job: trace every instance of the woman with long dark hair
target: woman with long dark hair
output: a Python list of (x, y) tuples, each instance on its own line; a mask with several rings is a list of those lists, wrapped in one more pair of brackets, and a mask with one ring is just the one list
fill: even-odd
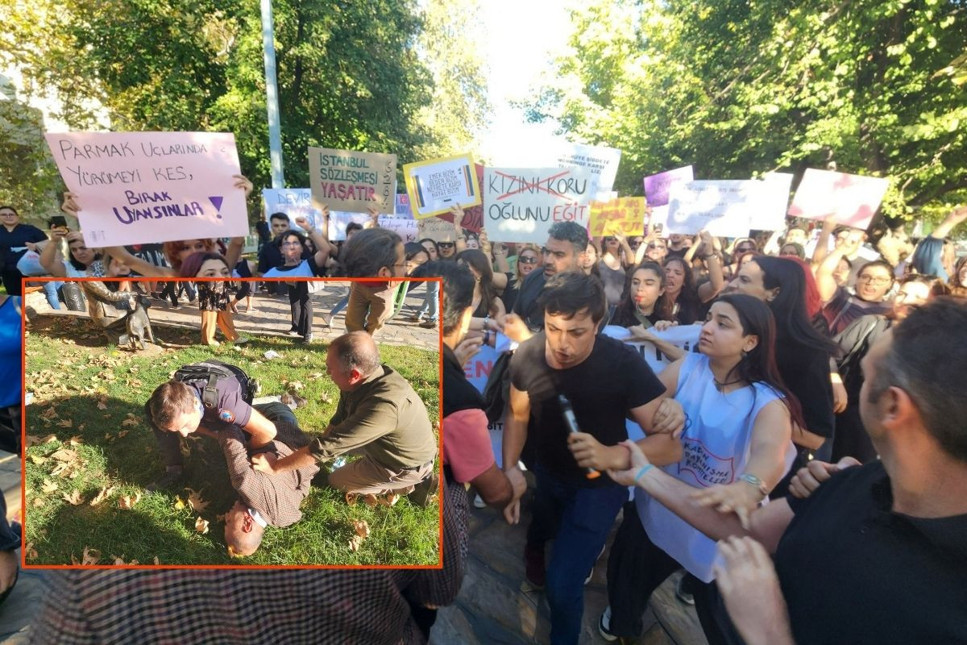
[[(729, 293), (713, 303), (700, 335), (699, 353), (689, 353), (665, 369), (658, 377), (687, 414), (681, 438), (681, 461), (661, 468), (666, 474), (696, 488), (695, 496), (703, 503), (724, 512), (736, 512), (744, 521), (790, 467), (796, 453), (790, 441), (792, 423), (802, 423), (799, 403), (784, 386), (774, 360), (776, 329), (771, 310), (755, 297)], [(693, 589), (697, 611), (710, 642), (720, 642), (714, 617), (715, 595), (712, 568), (717, 544), (649, 496), (640, 493), (624, 508), (624, 519), (614, 541), (608, 563), (608, 593), (610, 606), (599, 621), (599, 629), (608, 640), (621, 636), (635, 638), (643, 631), (641, 618), (652, 591), (681, 566), (705, 583)], [(626, 481), (623, 471), (610, 474), (621, 484), (638, 484), (634, 473)], [(587, 465), (576, 452), (579, 466)]]
[(469, 268), (476, 281), (472, 302), (473, 312), (470, 329), (474, 331), (485, 330), (485, 319), (489, 317), (495, 319), (503, 316), (505, 312), (503, 303), (497, 295), (493, 282), (493, 272), (490, 261), (482, 251), (469, 249), (456, 254), (456, 263), (465, 265)]
[(745, 262), (730, 286), (731, 290), (753, 296), (767, 303), (775, 316), (777, 333), (776, 362), (784, 382), (802, 404), (805, 424), (794, 428), (793, 441), (805, 450), (800, 459), (809, 460), (805, 452), (818, 450), (826, 440), (833, 436), (834, 422), (832, 385), (830, 379), (830, 359), (836, 351), (835, 345), (818, 331), (812, 323), (806, 309), (806, 277), (803, 267), (794, 260), (758, 255), (755, 259)]

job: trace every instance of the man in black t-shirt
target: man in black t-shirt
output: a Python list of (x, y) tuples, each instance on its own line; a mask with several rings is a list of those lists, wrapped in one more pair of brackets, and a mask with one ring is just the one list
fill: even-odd
[[(580, 273), (564, 272), (550, 278), (537, 304), (544, 313), (544, 331), (521, 344), (511, 362), (510, 413), (505, 422), (503, 445), (503, 467), (515, 477), (521, 450), (529, 432), (536, 448), (534, 470), (537, 481), (534, 512), (524, 553), (530, 584), (540, 587), (544, 573), (544, 542), (555, 539), (552, 559), (546, 569), (547, 598), (551, 609), (551, 642), (576, 644), (583, 614), (583, 582), (601, 551), (619, 509), (628, 493), (602, 473), (607, 468), (626, 468), (630, 456), (626, 448), (616, 444), (627, 438), (625, 419), (628, 414), (651, 436), (641, 441), (651, 457), (664, 464), (679, 460), (681, 445), (667, 433), (681, 428), (685, 419), (678, 404), (663, 405), (664, 388), (637, 352), (613, 339), (596, 334), (607, 307), (600, 279)], [(559, 398), (562, 394), (569, 401), (581, 432), (570, 434)], [(513, 502), (506, 512), (512, 522), (519, 518), (519, 501)]]
[[(694, 490), (658, 469), (649, 469), (638, 478), (638, 486), (715, 540), (729, 538), (719, 546), (724, 563), (716, 568), (716, 579), (734, 624), (746, 642), (779, 645), (794, 643), (967, 643), (967, 467), (967, 392), (967, 303), (942, 297), (916, 311), (877, 339), (861, 363), (865, 378), (859, 402), (862, 421), (881, 459), (866, 465), (849, 468), (813, 462), (794, 477), (790, 490), (808, 498), (783, 497), (755, 511), (744, 529), (733, 513), (717, 513), (711, 490), (704, 506), (690, 496)], [(632, 468), (613, 476), (626, 484), (646, 465), (646, 459), (634, 455)], [(774, 568), (767, 552), (774, 552)]]

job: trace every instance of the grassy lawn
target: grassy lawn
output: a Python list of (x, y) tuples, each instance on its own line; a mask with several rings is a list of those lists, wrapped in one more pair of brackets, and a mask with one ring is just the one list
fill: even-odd
[[(325, 466), (303, 506), (303, 521), (286, 529), (267, 528), (260, 551), (245, 560), (230, 559), (225, 549), (222, 516), (235, 500), (220, 447), (212, 437), (190, 437), (185, 461), (186, 489), (148, 493), (146, 487), (161, 476), (163, 469), (156, 441), (143, 419), (142, 407), (152, 391), (180, 366), (212, 357), (237, 365), (261, 381), (261, 397), (293, 392), (308, 401), (294, 413), (309, 436), (327, 426), (340, 394), (325, 374), (326, 345), (320, 342), (305, 348), (286, 338), (257, 336), (241, 348), (192, 346), (199, 332), (154, 325), (156, 339), (167, 346), (159, 352), (132, 352), (111, 347), (87, 319), (38, 316), (26, 337), (25, 389), (36, 397), (26, 413), (26, 556), (28, 565), (95, 564), (148, 564), (283, 565), (436, 565), (439, 561), (439, 505), (419, 508), (403, 498), (394, 506), (347, 505), (341, 494), (324, 486)], [(438, 352), (414, 348), (382, 345), (381, 358), (404, 376), (424, 400), (435, 426), (439, 415)], [(370, 533), (353, 551), (354, 521), (366, 521)], [(198, 530), (199, 519), (209, 522), (207, 534)], [(263, 356), (270, 349), (282, 356), (269, 361)]]

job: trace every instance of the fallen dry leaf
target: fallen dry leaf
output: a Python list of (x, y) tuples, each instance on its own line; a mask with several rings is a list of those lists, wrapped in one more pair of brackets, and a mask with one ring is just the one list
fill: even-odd
[(357, 535), (352, 537), (349, 541), (349, 549), (353, 552), (357, 552), (362, 543), (364, 539)]
[(64, 462), (68, 462), (72, 461), (77, 457), (77, 453), (72, 450), (63, 449), (56, 451), (49, 456), (56, 460)]
[(27, 447), (44, 444), (52, 441), (56, 441), (57, 439), (56, 435), (52, 434), (49, 434), (43, 438), (39, 438), (35, 436), (27, 434), (26, 443)]
[(376, 506), (380, 503), (378, 499), (375, 495), (371, 494), (366, 494), (363, 498), (364, 503), (368, 506), (372, 508)]
[(70, 446), (74, 446), (81, 445), (83, 442), (80, 436), (79, 435), (75, 435), (68, 440), (68, 442)]
[(353, 525), (355, 533), (359, 536), (363, 538), (369, 537), (370, 533), (370, 529), (367, 521), (363, 520), (350, 520)]
[(46, 420), (51, 420), (56, 418), (56, 409), (53, 405), (39, 415), (42, 418)]
[(141, 497), (140, 491), (134, 495), (129, 495), (121, 496), (119, 502), (119, 506), (121, 509), (128, 510), (132, 509), (134, 505), (140, 501)]
[(98, 410), (106, 410), (108, 407), (104, 401), (98, 401), (97, 406)]
[(58, 421), (57, 421), (56, 425), (63, 428), (72, 428), (72, 423), (73, 422), (68, 419), (62, 419)]
[(209, 531), (209, 522), (200, 517), (196, 518), (195, 528), (196, 532), (203, 534), (207, 534)]
[(37, 465), (43, 465), (47, 460), (47, 458), (37, 455), (30, 455), (29, 458), (31, 462)]
[(210, 502), (202, 499), (201, 493), (190, 488), (189, 491), (188, 503), (193, 510), (199, 513), (205, 510), (208, 506)]
[(186, 505), (184, 501), (179, 497), (177, 497), (175, 502), (174, 507), (177, 510), (182, 510), (184, 509)]
[(117, 438), (122, 438), (128, 434), (130, 432), (127, 430), (123, 430), (118, 433)]
[(112, 494), (116, 488), (113, 486), (109, 486), (101, 489), (93, 499), (91, 500), (90, 505), (95, 506), (99, 504)]
[(139, 420), (136, 418), (131, 418), (127, 418), (121, 423), (122, 427), (135, 427), (139, 424)]
[(160, 565), (160, 561), (158, 557), (156, 555), (154, 558), (154, 564), (156, 565)]
[(323, 373), (315, 372), (310, 374), (309, 374), (307, 378), (314, 380), (322, 378), (324, 375)]
[(46, 494), (52, 493), (57, 490), (58, 484), (49, 479), (45, 479), (42, 485), (42, 491)]
[(398, 502), (401, 497), (397, 494), (387, 494), (389, 495), (378, 497), (377, 499), (378, 503), (385, 506), (390, 507), (394, 506)]
[(42, 497), (37, 497), (33, 499), (32, 505), (37, 508), (44, 506), (45, 502), (45, 501)]
[(113, 556), (110, 557), (114, 559), (113, 565), (135, 565), (139, 564), (138, 560), (133, 560), (129, 562), (124, 562), (123, 557)]
[[(93, 565), (97, 564), (101, 556), (99, 550), (85, 547), (82, 556), (82, 560), (79, 564), (84, 565)], [(72, 554), (72, 560), (74, 564), (78, 564), (74, 559)]]
[(37, 551), (33, 548), (31, 543), (28, 543), (25, 545), (26, 549), (26, 558), (31, 560), (39, 558)]
[(62, 495), (63, 499), (71, 504), (76, 506), (84, 503), (84, 501), (77, 489), (75, 489), (69, 494), (66, 493)]

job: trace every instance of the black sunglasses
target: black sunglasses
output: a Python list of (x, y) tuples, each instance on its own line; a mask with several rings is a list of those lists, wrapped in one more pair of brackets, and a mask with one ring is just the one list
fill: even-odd
[(518, 262), (524, 264), (536, 264), (538, 261), (536, 257), (527, 256), (523, 256), (518, 258)]
[(442, 248), (447, 248), (454, 247), (456, 243), (452, 242), (438, 242), (438, 246)]

